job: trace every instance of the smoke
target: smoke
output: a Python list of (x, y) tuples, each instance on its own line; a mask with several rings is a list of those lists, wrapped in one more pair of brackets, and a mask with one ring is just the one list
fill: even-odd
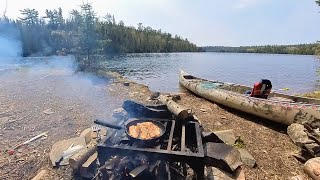
[(16, 27), (14, 23), (10, 23), (9, 21), (5, 20), (0, 20), (0, 63), (6, 63), (12, 61), (12, 58), (16, 57), (20, 57), (22, 53), (22, 46), (19, 29)]

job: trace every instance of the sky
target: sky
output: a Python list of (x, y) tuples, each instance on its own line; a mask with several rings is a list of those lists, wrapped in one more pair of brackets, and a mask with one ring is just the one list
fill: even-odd
[[(233, 46), (254, 45), (277, 44), (289, 44), (312, 43), (320, 39), (320, 8), (315, 4), (314, 0), (89, 0), (92, 4), (94, 9), (99, 17), (104, 17), (107, 13), (114, 14), (116, 21), (122, 20), (127, 25), (136, 26), (141, 22), (145, 27), (149, 26), (155, 29), (161, 29), (172, 34), (177, 34), (200, 46), (205, 46), (209, 45), (218, 46)], [(47, 1), (21, 0), (8, 0), (6, 15), (11, 18), (16, 18), (20, 16), (19, 10), (26, 8), (35, 8), (43, 17), (45, 9), (52, 9), (60, 7), (64, 10), (64, 16), (68, 16), (71, 9), (78, 9), (83, 0), (51, 0)], [(0, 12), (4, 12), (6, 0), (0, 0)]]

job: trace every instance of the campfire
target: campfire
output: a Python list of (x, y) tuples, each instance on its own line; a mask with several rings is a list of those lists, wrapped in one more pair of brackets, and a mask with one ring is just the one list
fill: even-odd
[[(229, 140), (233, 133), (220, 132), (204, 132), (200, 122), (190, 109), (185, 108), (173, 101), (171, 97), (162, 98), (161, 105), (145, 105), (132, 101), (128, 100), (123, 103), (123, 108), (114, 111), (113, 116), (116, 121), (98, 120), (93, 121), (96, 125), (81, 133), (83, 135), (78, 138), (70, 139), (70, 142), (62, 141), (55, 144), (50, 153), (50, 158), (53, 166), (60, 166), (68, 163), (75, 173), (83, 177), (97, 179), (145, 179), (149, 178), (156, 179), (234, 179), (239, 177), (243, 172), (241, 169), (242, 162), (240, 153), (236, 147), (224, 143), (223, 133), (227, 136)], [(84, 147), (75, 152), (74, 147)], [(66, 157), (72, 152), (72, 156)], [(109, 127), (107, 131), (105, 127)], [(74, 141), (76, 139), (80, 142)]]
[[(238, 173), (239, 166), (242, 165), (238, 151), (231, 146), (225, 144), (211, 133), (207, 134), (203, 132), (200, 124), (195, 116), (191, 115), (189, 112), (178, 119), (180, 111), (185, 113), (185, 108), (179, 107), (179, 111), (169, 111), (170, 107), (164, 106), (161, 108), (141, 105), (137, 103), (135, 107), (130, 106), (130, 109), (124, 109), (129, 113), (130, 117), (124, 124), (129, 124), (135, 121), (144, 122), (153, 122), (160, 123), (164, 128), (164, 132), (160, 137), (153, 140), (143, 140), (131, 137), (126, 128), (117, 128), (110, 133), (107, 137), (101, 140), (97, 147), (98, 156), (97, 161), (98, 166), (97, 168), (96, 178), (101, 179), (144, 179), (148, 178), (159, 179), (199, 179), (210, 178), (213, 170), (207, 167), (215, 166), (232, 175)], [(133, 111), (131, 110), (138, 107), (139, 111)], [(162, 118), (155, 118), (160, 115)], [(150, 117), (145, 117), (147, 113)], [(172, 114), (167, 112), (173, 112)]]
[(142, 176), (143, 177), (162, 177), (163, 179), (174, 178), (172, 179), (183, 178), (189, 176), (190, 178), (203, 177), (203, 168), (204, 168), (202, 160), (204, 156), (204, 151), (201, 136), (200, 126), (198, 122), (192, 121), (181, 123), (171, 119), (152, 119), (155, 121), (163, 123), (165, 127), (165, 132), (163, 136), (156, 141), (152, 142), (145, 142), (133, 139), (129, 139), (124, 131), (116, 132), (98, 145), (99, 163), (103, 164), (102, 169), (105, 178), (133, 178)]

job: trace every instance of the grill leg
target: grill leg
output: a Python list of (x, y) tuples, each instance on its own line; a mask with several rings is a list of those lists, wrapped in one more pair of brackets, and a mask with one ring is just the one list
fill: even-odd
[(190, 166), (194, 171), (195, 172), (197, 173), (197, 180), (202, 180), (204, 177), (204, 164), (201, 162), (193, 162), (188, 164), (190, 165)]

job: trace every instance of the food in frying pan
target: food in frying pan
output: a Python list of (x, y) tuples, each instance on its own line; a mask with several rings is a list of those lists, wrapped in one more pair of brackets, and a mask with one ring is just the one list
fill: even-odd
[(160, 136), (161, 134), (161, 128), (159, 127), (155, 124), (151, 122), (141, 122), (143, 123), (138, 123), (135, 125), (130, 125), (128, 131), (129, 135), (135, 138), (146, 140), (156, 138)]

